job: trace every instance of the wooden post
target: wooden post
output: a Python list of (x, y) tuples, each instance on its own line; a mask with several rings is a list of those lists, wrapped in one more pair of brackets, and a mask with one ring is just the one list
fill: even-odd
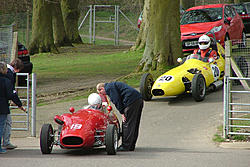
[(232, 121), (229, 122), (229, 118), (230, 118), (233, 116), (232, 113), (229, 112), (231, 109), (232, 108), (230, 104), (232, 100), (232, 97), (230, 92), (231, 88), (231, 81), (228, 79), (231, 75), (231, 63), (230, 59), (232, 54), (232, 41), (230, 40), (225, 42), (225, 74), (224, 78), (225, 82), (224, 89), (224, 117), (223, 136), (224, 138), (228, 138), (228, 131), (231, 131), (231, 129), (229, 130), (228, 126), (229, 124), (232, 125)]
[(28, 49), (29, 45), (29, 30), (30, 32), (29, 27), (30, 26), (29, 19), (29, 10), (27, 10), (27, 21), (26, 34), (26, 46)]
[(12, 45), (11, 54), (10, 62), (17, 58), (18, 50), (17, 46), (18, 38), (18, 32), (14, 32), (13, 35), (13, 41)]

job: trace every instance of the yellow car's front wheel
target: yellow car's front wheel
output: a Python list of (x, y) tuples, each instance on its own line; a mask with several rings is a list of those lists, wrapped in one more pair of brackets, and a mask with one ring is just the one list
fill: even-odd
[(142, 98), (146, 101), (150, 101), (152, 98), (151, 90), (154, 82), (153, 79), (152, 75), (150, 73), (147, 73), (143, 74), (143, 75), (140, 82), (140, 92), (142, 96)]
[(199, 73), (200, 74), (195, 74), (192, 80), (192, 95), (195, 100), (195, 101), (200, 102), (198, 101), (203, 101), (205, 97), (206, 91), (206, 84), (205, 79), (203, 75)]

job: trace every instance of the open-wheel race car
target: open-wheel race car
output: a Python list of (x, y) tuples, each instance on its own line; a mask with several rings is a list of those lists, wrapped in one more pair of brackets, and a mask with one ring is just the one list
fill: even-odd
[(150, 73), (145, 73), (142, 77), (140, 83), (140, 91), (142, 95), (144, 100), (148, 101), (152, 99), (152, 96), (158, 97), (177, 96), (186, 93), (191, 93), (195, 101), (200, 101), (204, 100), (206, 93), (207, 88), (212, 88), (212, 90), (216, 90), (219, 87), (223, 85), (224, 69), (225, 62), (224, 59), (224, 48), (218, 43), (214, 43), (212, 47), (217, 51), (218, 58), (216, 60), (212, 58), (208, 60), (202, 60), (199, 54), (192, 54), (188, 56), (183, 58), (184, 59), (179, 58), (180, 65), (170, 70), (158, 77), (155, 81)]
[[(115, 155), (117, 151), (119, 139), (121, 134), (119, 121), (117, 117), (114, 112), (111, 112), (112, 108), (111, 106), (103, 106), (102, 110), (98, 109), (94, 109), (90, 107), (86, 107), (75, 112), (73, 106), (69, 109), (71, 113), (65, 113), (61, 115), (55, 115), (54, 120), (58, 125), (58, 129), (54, 130), (51, 124), (44, 124), (41, 129), (40, 136), (40, 149), (43, 154), (50, 154), (54, 145), (58, 145), (62, 148), (69, 149), (87, 149), (89, 148), (105, 146), (108, 155)], [(107, 99), (106, 97), (102, 98), (103, 99)]]

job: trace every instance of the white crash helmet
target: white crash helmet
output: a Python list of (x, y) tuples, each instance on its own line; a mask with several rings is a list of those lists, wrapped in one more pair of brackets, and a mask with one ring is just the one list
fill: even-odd
[(99, 94), (95, 93), (93, 93), (89, 95), (88, 100), (88, 104), (91, 105), (99, 105), (97, 104), (101, 105), (102, 104), (102, 100)]
[(198, 42), (199, 48), (202, 50), (209, 48), (211, 43), (210, 37), (206, 36), (208, 35), (203, 35), (199, 38)]

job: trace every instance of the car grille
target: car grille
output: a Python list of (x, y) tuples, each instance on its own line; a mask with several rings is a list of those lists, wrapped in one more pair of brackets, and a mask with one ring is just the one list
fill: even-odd
[(182, 43), (182, 48), (185, 49), (193, 49), (198, 48), (198, 38), (194, 38), (194, 39), (183, 40)]
[(66, 137), (62, 139), (62, 143), (65, 145), (79, 145), (83, 143), (83, 141), (80, 137), (76, 137), (75, 136), (71, 137)]
[(164, 95), (164, 91), (161, 89), (153, 89), (152, 92), (153, 95), (156, 96), (160, 96)]

